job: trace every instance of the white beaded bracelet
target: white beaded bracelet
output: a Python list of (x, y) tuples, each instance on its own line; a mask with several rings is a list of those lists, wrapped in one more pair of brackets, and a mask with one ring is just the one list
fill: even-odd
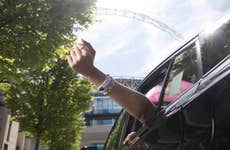
[(103, 82), (98, 88), (98, 90), (104, 94), (104, 95), (108, 95), (108, 94), (111, 90), (113, 88), (114, 82), (113, 78), (109, 75), (107, 75), (105, 80)]

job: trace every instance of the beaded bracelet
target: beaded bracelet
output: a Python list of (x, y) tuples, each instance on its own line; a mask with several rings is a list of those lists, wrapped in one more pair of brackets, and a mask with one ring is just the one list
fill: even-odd
[(107, 75), (105, 80), (103, 82), (98, 88), (98, 90), (104, 94), (104, 95), (108, 95), (109, 91), (110, 92), (114, 85), (114, 81), (112, 77), (109, 75)]

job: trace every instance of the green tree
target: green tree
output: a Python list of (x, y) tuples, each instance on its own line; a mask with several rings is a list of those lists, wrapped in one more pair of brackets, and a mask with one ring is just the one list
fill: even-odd
[(74, 37), (72, 34), (72, 27), (75, 22), (84, 27), (91, 23), (93, 16), (92, 12), (95, 0), (4, 0), (0, 0), (0, 53), (0, 89), (3, 91), (0, 96), (4, 95), (15, 119), (20, 121), (22, 130), (30, 132), (36, 138), (38, 147), (40, 140), (46, 144), (52, 149), (57, 149), (57, 144), (63, 145), (62, 149), (75, 147), (73, 143), (79, 138), (79, 132), (82, 127), (82, 118), (81, 113), (85, 111), (88, 107), (90, 100), (89, 92), (90, 88), (89, 83), (84, 79), (74, 76), (67, 68), (66, 64), (59, 58), (63, 58), (74, 41)]
[(88, 110), (91, 102), (91, 98), (90, 94), (91, 90), (91, 84), (83, 78), (76, 76), (68, 67), (65, 60), (59, 59), (58, 61), (52, 62), (52, 66), (48, 69), (38, 70), (31, 69), (26, 71), (27, 76), (24, 81), (12, 83), (6, 95), (5, 99), (11, 111), (13, 118), (14, 119), (20, 122), (21, 130), (29, 132), (36, 140), (36, 150), (37, 150), (40, 142), (41, 142), (47, 145), (49, 149), (54, 150), (60, 149), (65, 150), (76, 149), (76, 142), (79, 141), (80, 136), (80, 132), (83, 127), (84, 120), (82, 114), (84, 112)]
[(1, 57), (5, 58), (12, 59), (14, 63), (17, 67), (31, 67), (38, 66), (47, 61), (56, 49), (63, 45), (68, 45), (72, 36), (72, 28), (73, 24), (77, 22), (83, 26), (87, 26), (91, 22), (92, 18), (92, 7), (94, 1), (90, 0), (19, 0), (0, 0), (0, 43)]

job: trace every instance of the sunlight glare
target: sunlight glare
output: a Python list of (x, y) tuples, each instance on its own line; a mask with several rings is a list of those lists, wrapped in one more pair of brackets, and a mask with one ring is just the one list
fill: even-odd
[(215, 23), (214, 24), (211, 22), (208, 23), (206, 28), (205, 29), (205, 33), (208, 34), (212, 34), (217, 29), (224, 24), (227, 23), (228, 19), (229, 21), (230, 16), (230, 12), (228, 12), (228, 13)]
[(192, 3), (196, 5), (204, 5), (205, 4), (205, 0), (191, 0)]

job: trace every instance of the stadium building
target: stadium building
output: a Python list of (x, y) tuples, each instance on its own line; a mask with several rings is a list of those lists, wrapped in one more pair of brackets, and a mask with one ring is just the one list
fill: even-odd
[[(99, 148), (97, 149), (102, 149), (106, 139), (109, 133), (119, 114), (122, 109), (115, 101), (108, 96), (106, 96), (101, 93), (96, 91), (96, 92), (92, 93), (92, 95), (94, 99), (93, 105), (90, 112), (84, 114), (86, 123), (86, 127), (87, 126), (82, 135), (81, 147), (86, 146), (93, 146)], [(141, 78), (135, 78), (131, 77), (127, 78), (122, 77), (114, 77), (116, 81), (117, 81), (133, 89), (134, 89), (139, 85), (142, 80)]]

